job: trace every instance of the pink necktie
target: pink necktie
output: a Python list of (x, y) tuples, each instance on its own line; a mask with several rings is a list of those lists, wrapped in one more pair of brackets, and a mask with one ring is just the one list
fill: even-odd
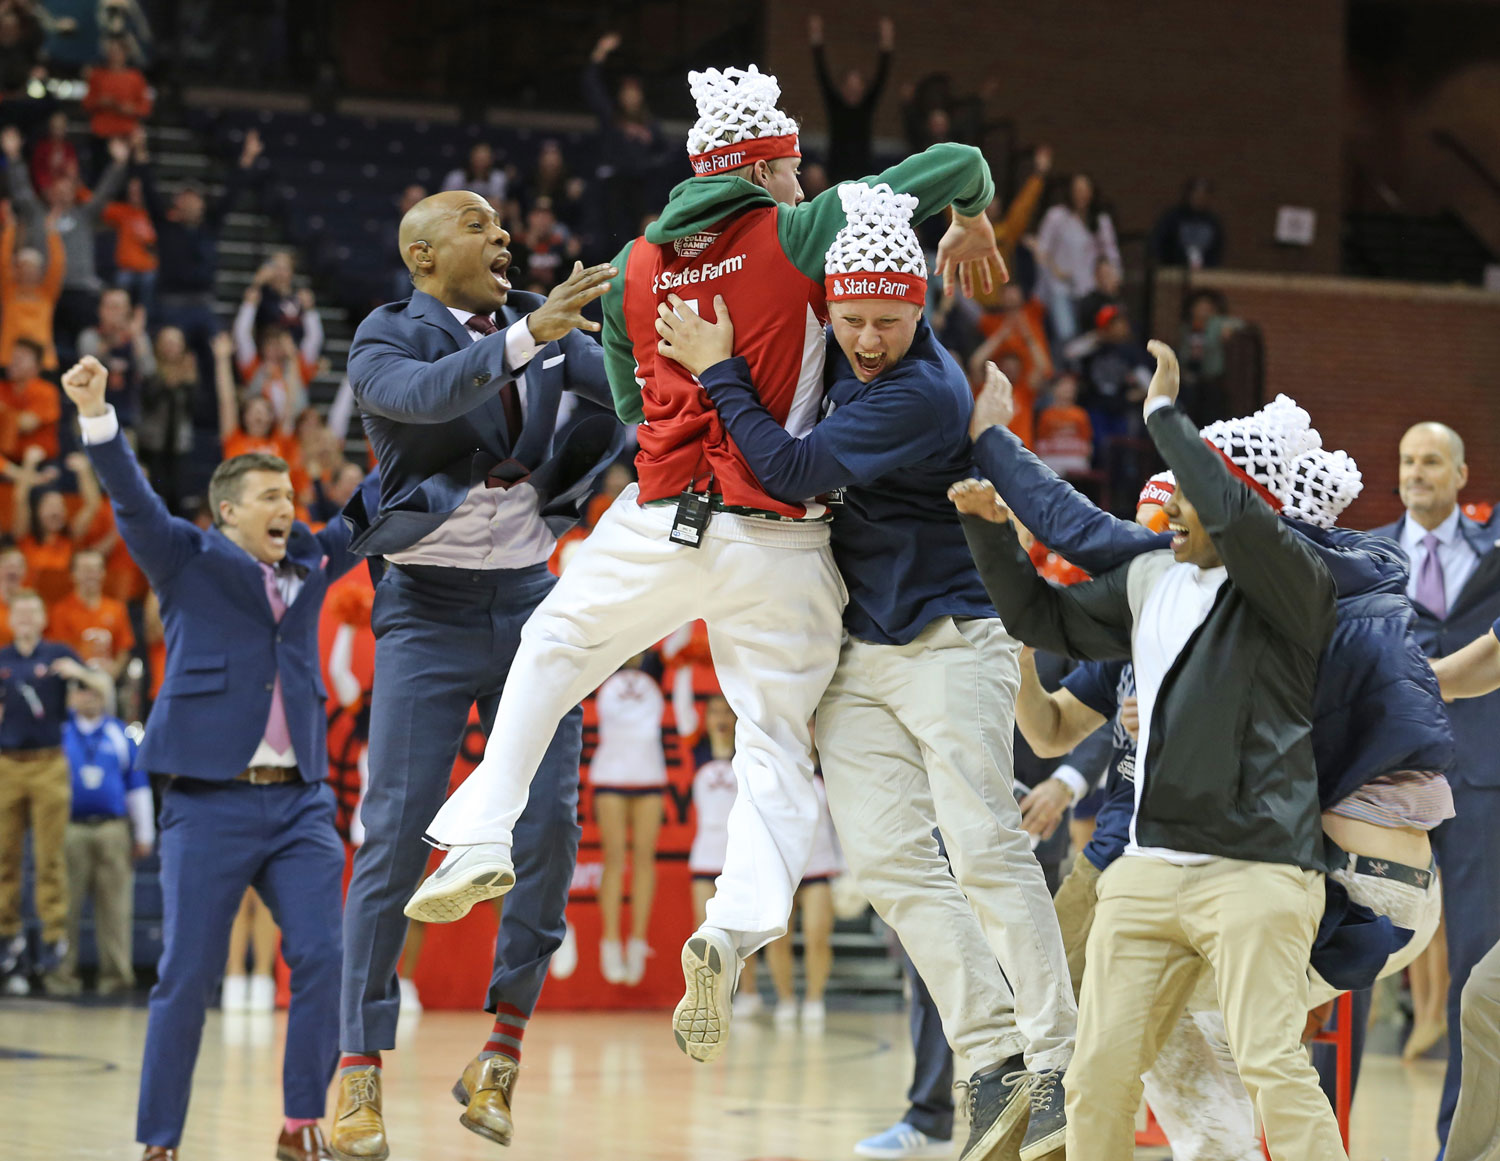
[[(266, 742), (279, 753), (284, 753), (291, 748), (291, 738), (284, 707), (281, 677), (278, 672), (274, 685), (269, 717), (264, 736)], [(264, 575), (267, 598), (276, 621), (280, 622), (286, 610), (286, 605), (278, 587), (274, 568), (270, 564), (259, 562)]]
[(1439, 556), (1439, 538), (1430, 532), (1421, 540), (1426, 553), (1418, 571), (1416, 591), (1416, 600), (1424, 606), (1439, 620), (1445, 619), (1447, 614), (1447, 603), (1445, 587), (1445, 578)]

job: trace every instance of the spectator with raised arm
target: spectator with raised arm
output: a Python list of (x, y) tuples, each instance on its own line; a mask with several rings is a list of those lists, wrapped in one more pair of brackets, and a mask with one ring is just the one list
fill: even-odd
[(826, 153), (826, 167), (831, 184), (860, 178), (873, 173), (872, 156), (873, 116), (887, 81), (894, 44), (894, 22), (888, 17), (880, 17), (878, 24), (879, 53), (873, 79), (868, 80), (858, 68), (850, 68), (836, 84), (828, 68), (825, 51), (823, 17), (815, 13), (808, 17), (809, 40), (815, 71), (825, 106), (829, 144)]
[(631, 238), (645, 214), (655, 207), (657, 190), (653, 187), (666, 159), (668, 146), (660, 125), (646, 104), (643, 85), (638, 75), (623, 76), (613, 98), (609, 95), (603, 75), (603, 62), (620, 46), (621, 36), (610, 32), (597, 41), (584, 72), (582, 82), (585, 99), (598, 120), (601, 156), (596, 174), (600, 182), (599, 203), (603, 213), (605, 243), (612, 248)]
[(77, 346), (81, 356), (94, 356), (109, 370), (109, 399), (126, 426), (133, 428), (140, 415), (140, 402), (144, 381), (156, 372), (155, 356), (147, 330), (145, 308), (137, 305), (132, 311), (130, 296), (124, 289), (113, 288), (104, 291), (99, 300), (98, 323), (79, 334)]
[[(108, 204), (101, 214), (101, 222), (114, 230), (116, 237), (114, 256), (114, 285), (130, 293), (132, 301), (149, 312), (153, 309), (157, 271), (159, 266), (156, 228), (146, 204), (144, 182), (137, 170), (127, 178), (122, 197)], [(143, 165), (147, 156), (145, 130), (141, 127), (134, 135), (131, 143), (133, 168)]]
[(52, 184), (61, 177), (70, 176), (76, 179), (80, 174), (79, 160), (76, 149), (68, 139), (68, 117), (66, 111), (59, 109), (50, 114), (47, 124), (47, 133), (32, 149), (30, 164), (33, 185), (42, 198), (47, 198)]
[(155, 372), (147, 377), (142, 386), (141, 413), (136, 429), (139, 453), (154, 485), (175, 512), (180, 494), (179, 465), (194, 449), (193, 407), (200, 380), (198, 361), (187, 347), (182, 331), (176, 327), (163, 327), (157, 333), (154, 346)]
[(34, 245), (39, 229), (54, 228), (60, 237), (67, 257), (56, 309), (55, 331), (57, 345), (64, 358), (71, 356), (78, 334), (95, 321), (102, 282), (97, 272), (95, 257), (95, 237), (104, 208), (124, 183), (132, 147), (122, 138), (108, 140), (109, 165), (103, 171), (91, 196), (84, 196), (75, 177), (64, 175), (53, 182), (45, 206), (34, 191), (26, 165), (20, 163), (20, 141), (11, 131), (0, 131), (0, 144), (9, 165), (9, 180), (12, 203)]
[[(8, 362), (18, 340), (26, 338), (42, 350), (42, 367), (53, 370), (58, 364), (54, 338), (54, 316), (67, 266), (66, 252), (57, 228), (57, 213), (48, 214), (45, 222), (47, 257), (31, 247), (16, 251), (17, 227), (15, 216), (8, 204), (0, 206), (0, 361)], [(0, 130), (0, 148), (5, 145), (14, 129)]]
[(81, 453), (72, 453), (64, 464), (75, 476), (82, 502), (70, 520), (64, 495), (53, 484), (61, 474), (55, 465), (41, 466), (40, 450), (31, 449), (16, 472), (12, 519), (12, 535), (27, 561), (27, 586), (39, 593), (50, 607), (70, 591), (73, 552), (87, 543), (102, 501), (98, 483)]
[(246, 395), (241, 399), (236, 389), (232, 363), (234, 345), (231, 336), (222, 333), (214, 337), (215, 383), (222, 451), (225, 459), (254, 452), (277, 455), (291, 463), (296, 455), (296, 442), (289, 432), (279, 428), (274, 407), (270, 399), (264, 395)]
[(305, 309), (302, 315), (303, 335), (300, 346), (288, 328), (279, 321), (264, 324), (257, 329), (256, 319), (261, 297), (260, 287), (253, 283), (246, 290), (232, 328), (237, 369), (245, 385), (242, 397), (264, 396), (271, 404), (278, 423), (284, 431), (290, 432), (298, 415), (308, 406), (307, 384), (316, 376), (323, 337), (321, 319), (313, 303), (310, 291), (303, 291)]
[(153, 185), (143, 141), (135, 147), (146, 206), (156, 226), (159, 267), (157, 285), (158, 321), (180, 328), (199, 362), (203, 381), (212, 379), (214, 361), (209, 340), (221, 329), (215, 309), (215, 284), (218, 265), (218, 244), (225, 217), (251, 180), (264, 149), (258, 131), (248, 129), (237, 164), (228, 170), (223, 192), (210, 202), (201, 187), (190, 182), (178, 188), (169, 207), (163, 204)]

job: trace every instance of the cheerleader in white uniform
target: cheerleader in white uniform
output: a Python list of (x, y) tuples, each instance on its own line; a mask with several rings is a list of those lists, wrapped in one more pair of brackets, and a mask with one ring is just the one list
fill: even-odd
[[(648, 935), (655, 890), (656, 843), (662, 816), (662, 794), (668, 782), (661, 730), (666, 699), (657, 680), (641, 669), (642, 653), (605, 681), (595, 696), (598, 719), (598, 743), (588, 769), (603, 860), (598, 897), (602, 923), (601, 972), (608, 983), (635, 986), (644, 976), (649, 949)], [(622, 947), (621, 914), (627, 858), (632, 870), (631, 938)]]

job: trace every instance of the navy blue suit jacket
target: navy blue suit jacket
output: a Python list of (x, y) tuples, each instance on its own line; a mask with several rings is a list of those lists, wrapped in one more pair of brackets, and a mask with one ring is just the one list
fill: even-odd
[[(495, 466), (514, 459), (531, 472), (527, 481), (538, 493), (540, 514), (556, 535), (576, 522), (593, 480), (623, 449), (625, 431), (611, 416), (587, 415), (560, 442), (555, 438), (557, 410), (565, 389), (613, 409), (600, 345), (578, 330), (543, 346), (522, 369), (507, 364), (504, 330), (543, 303), (541, 296), (514, 291), (495, 319), (500, 332), (475, 341), (444, 304), (419, 289), (408, 301), (380, 306), (361, 322), (351, 346), (348, 370), (365, 429), (380, 465), (379, 500), (373, 504), (373, 487), (356, 495), (344, 512), (355, 528), (353, 549), (370, 557), (402, 551), (438, 528)], [(526, 420), (520, 433), (508, 431), (499, 392), (504, 383), (525, 374), (527, 390)]]
[(319, 781), (327, 777), (325, 692), (318, 643), (318, 621), (328, 585), (360, 560), (349, 548), (350, 529), (339, 519), (317, 534), (298, 521), (288, 539), (287, 558), (305, 574), (302, 587), (278, 624), (272, 612), (260, 563), (216, 529), (205, 530), (171, 515), (146, 480), (122, 434), (86, 450), (111, 499), (121, 536), (159, 596), (167, 643), (167, 669), (162, 689), (150, 715), (140, 758), (147, 771), (210, 780), (230, 780), (245, 769), (265, 734), (276, 675), (281, 678), (285, 711), (297, 761), (305, 780)]
[[(1450, 599), (1446, 618), (1440, 619), (1420, 603), (1412, 601), (1416, 616), (1414, 635), (1427, 657), (1441, 657), (1453, 653), (1489, 631), (1500, 613), (1500, 512), (1483, 526), (1460, 513), (1459, 528), (1480, 559), (1460, 593)], [(1457, 700), (1446, 706), (1455, 736), (1457, 757), (1447, 776), (1455, 786), (1500, 787), (1500, 729), (1500, 691), (1481, 697)], [(1371, 531), (1400, 543), (1405, 516), (1396, 522)]]

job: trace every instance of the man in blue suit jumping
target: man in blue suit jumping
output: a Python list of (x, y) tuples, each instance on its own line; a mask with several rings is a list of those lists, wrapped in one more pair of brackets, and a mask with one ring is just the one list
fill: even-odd
[[(329, 1143), (344, 1161), (378, 1161), (389, 1154), (382, 1114), (380, 1051), (394, 1047), (399, 1000), (396, 970), (408, 923), (402, 912), (428, 861), (422, 831), (442, 804), (472, 705), (488, 731), (526, 620), (554, 584), (546, 563), (558, 534), (575, 522), (593, 479), (622, 450), (625, 433), (611, 415), (594, 410), (557, 438), (558, 408), (565, 390), (612, 408), (600, 346), (578, 331), (599, 329), (579, 312), (608, 289), (613, 267), (577, 268), (547, 299), (510, 291), (508, 236), (490, 203), (476, 193), (449, 190), (414, 205), (400, 223), (400, 249), (415, 288), (410, 300), (380, 307), (363, 321), (350, 348), (349, 378), (380, 467), (378, 486), (365, 487), (344, 512), (356, 528), (353, 549), (389, 565), (378, 583), (371, 622), (377, 640), (369, 747), (369, 782), (361, 813), (367, 836), (356, 857), (345, 912), (339, 1099)], [(521, 885), (506, 898), (487, 1006), (497, 1017), (489, 1037), (453, 1088), (465, 1128), (503, 1145), (512, 1135), (511, 1099), (519, 1066), (521, 1039), (544, 982), (548, 962), (565, 934), (564, 915), (580, 831), (576, 817), (582, 716), (576, 709), (557, 727), (539, 777), (547, 789), (534, 795), (516, 830), (514, 869)]]
[(145, 1161), (176, 1161), (208, 1001), (223, 967), (231, 924), (246, 888), (253, 885), (279, 924), (293, 981), (283, 1071), (285, 1123), (277, 1148), (279, 1161), (317, 1161), (328, 1154), (318, 1123), (337, 1058), (340, 898), (344, 852), (334, 828), (334, 795), (327, 784), (326, 719), (318, 646), (319, 614), (329, 583), (356, 564), (348, 527), (339, 521), (316, 535), (294, 518), (295, 495), (285, 461), (265, 453), (236, 456), (217, 467), (209, 487), (214, 526), (207, 531), (170, 515), (141, 472), (105, 395), (109, 372), (90, 356), (66, 373), (62, 384), (77, 410), (90, 461), (112, 500), (121, 535), (160, 598), (168, 650), (167, 674), (146, 731), (140, 759), (150, 773), (171, 776), (162, 804), (160, 844), (164, 926), (159, 982), (152, 991), (138, 1111), (138, 1137), (146, 1146)]

